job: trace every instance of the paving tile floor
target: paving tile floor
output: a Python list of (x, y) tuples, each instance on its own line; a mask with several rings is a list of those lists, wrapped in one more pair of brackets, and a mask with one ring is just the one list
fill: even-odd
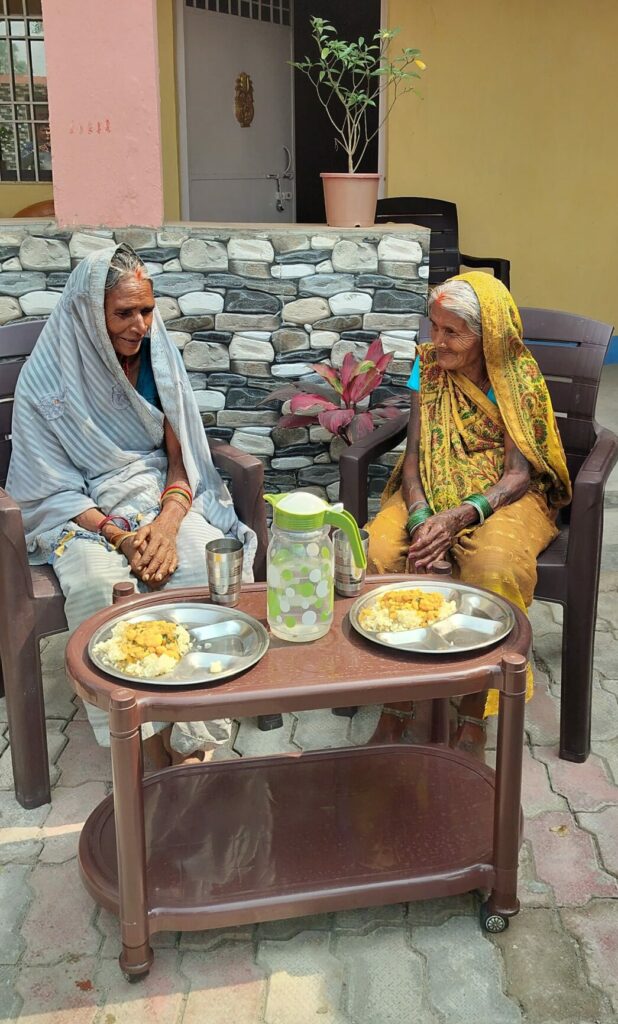
[[(593, 755), (584, 766), (560, 761), (557, 757), (561, 623), (559, 607), (535, 603), (530, 611), (535, 637), (536, 695), (527, 708), (523, 790), (525, 832), (520, 871), (521, 913), (501, 936), (482, 934), (473, 895), (330, 914), (233, 929), (154, 936), (155, 964), (147, 980), (130, 986), (118, 971), (118, 927), (112, 915), (95, 907), (79, 881), (76, 859), (78, 835), (88, 813), (112, 787), (108, 752), (97, 749), (78, 700), (72, 699), (62, 671), (64, 637), (44, 641), (43, 654), (54, 803), (30, 812), (19, 807), (13, 796), (4, 702), (0, 703), (0, 1019), (33, 1024), (129, 1024), (147, 1019), (157, 1024), (418, 1024), (614, 1024), (618, 1021), (618, 505), (618, 476), (615, 472), (607, 492), (603, 568), (596, 639)], [(365, 742), (375, 725), (379, 709), (366, 707), (351, 722), (322, 711), (285, 716), (284, 729), (261, 734), (251, 720), (240, 724), (230, 757)], [(605, 368), (598, 418), (618, 430), (618, 366)]]

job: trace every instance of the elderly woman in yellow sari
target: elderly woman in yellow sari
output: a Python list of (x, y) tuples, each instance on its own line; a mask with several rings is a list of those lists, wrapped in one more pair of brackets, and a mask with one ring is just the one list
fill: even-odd
[[(432, 341), (420, 345), (408, 386), (413, 390), (406, 449), (387, 486), (378, 516), (369, 525), (369, 571), (425, 573), (435, 560), (451, 557), (455, 577), (506, 597), (524, 611), (532, 601), (536, 580), (536, 558), (558, 534), (555, 522), (558, 509), (570, 501), (571, 489), (565, 458), (547, 388), (537, 363), (523, 342), (520, 314), (507, 288), (488, 274), (473, 272), (453, 278), (433, 290), (428, 301)], [(484, 747), (484, 718), (497, 712), (497, 691), (463, 697), (453, 745), (477, 753)], [(386, 739), (393, 719), (384, 714), (377, 734)], [(532, 673), (529, 667), (528, 698), (532, 692)]]

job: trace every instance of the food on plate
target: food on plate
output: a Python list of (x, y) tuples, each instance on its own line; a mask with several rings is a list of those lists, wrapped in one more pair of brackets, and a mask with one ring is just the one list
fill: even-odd
[(94, 646), (93, 651), (103, 662), (127, 674), (142, 678), (152, 678), (169, 673), (189, 650), (191, 646), (191, 639), (187, 630), (179, 624), (163, 620), (144, 620), (135, 622), (122, 621), (114, 625), (109, 639), (98, 643)]
[(388, 591), (378, 596), (370, 606), (362, 608), (359, 612), (359, 622), (363, 629), (374, 632), (396, 632), (425, 627), (454, 613), (456, 609), (455, 601), (447, 601), (441, 593), (421, 590), (416, 588), (402, 588)]
[(218, 660), (214, 660), (210, 665), (209, 670), (211, 674), (216, 674), (222, 672), (224, 667), (222, 662)]

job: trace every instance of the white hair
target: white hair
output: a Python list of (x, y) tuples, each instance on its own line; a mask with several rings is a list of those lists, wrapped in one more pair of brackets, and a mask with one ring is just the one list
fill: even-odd
[(117, 286), (121, 280), (131, 277), (137, 273), (141, 281), (152, 281), (144, 263), (137, 253), (126, 243), (122, 243), (116, 250), (110, 262), (109, 268), (105, 283), (105, 291), (109, 291)]
[(471, 331), (478, 336), (482, 337), (482, 321), (481, 310), (477, 295), (472, 287), (468, 282), (459, 280), (449, 280), (434, 287), (428, 298), (428, 309), (430, 314), (434, 303), (438, 300), (441, 307), (453, 313), (463, 319)]

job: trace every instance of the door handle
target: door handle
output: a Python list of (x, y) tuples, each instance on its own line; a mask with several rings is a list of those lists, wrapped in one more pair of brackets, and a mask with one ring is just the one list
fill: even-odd
[(291, 153), (288, 147), (284, 145), (283, 148), (286, 158), (286, 166), (281, 176), (285, 179), (291, 179), (295, 176), (292, 170), (291, 172), (292, 158)]

